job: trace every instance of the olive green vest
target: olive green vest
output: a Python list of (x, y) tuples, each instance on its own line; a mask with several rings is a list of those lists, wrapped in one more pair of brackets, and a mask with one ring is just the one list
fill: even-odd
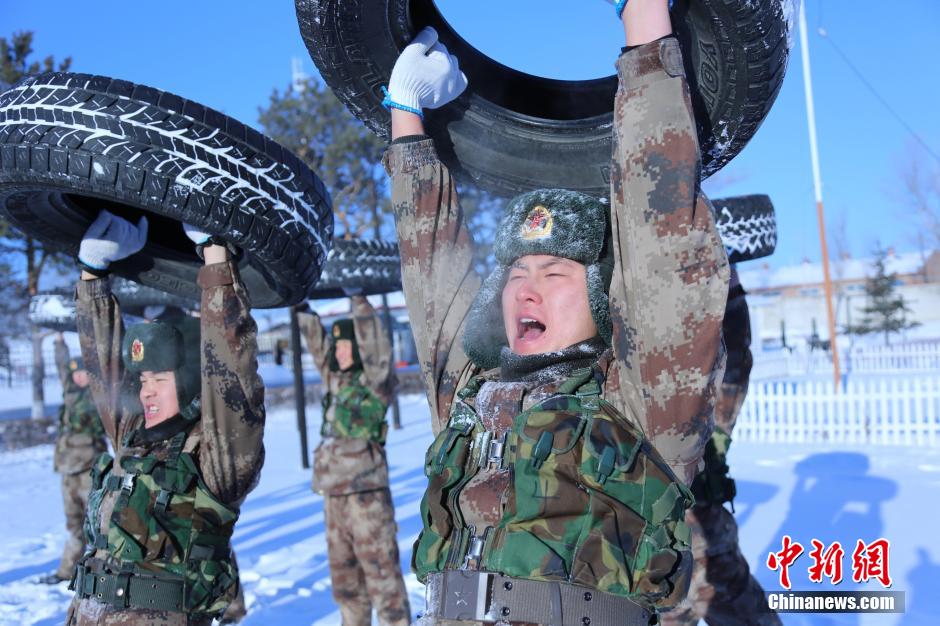
[[(175, 435), (170, 441), (170, 453), (164, 462), (153, 456), (125, 456), (119, 460), (125, 473), (122, 477), (112, 473), (114, 459), (108, 454), (102, 454), (92, 471), (93, 486), (89, 501), (85, 528), (88, 541), (94, 549), (106, 549), (121, 573), (138, 574), (181, 582), (184, 591), (179, 603), (185, 613), (215, 615), (221, 613), (234, 598), (238, 576), (231, 554), (230, 540), (239, 511), (220, 502), (209, 490), (201, 478), (196, 459), (183, 448), (191, 428)], [(98, 515), (102, 500), (108, 491), (119, 493), (105, 532), (99, 532)], [(128, 446), (133, 435), (132, 429), (125, 438), (124, 445)]]
[(67, 385), (66, 400), (60, 408), (59, 419), (59, 433), (64, 434), (85, 434), (95, 439), (104, 439), (105, 433), (92, 394), (90, 385), (83, 388), (69, 381)]
[(321, 436), (367, 439), (384, 446), (388, 427), (385, 417), (387, 406), (376, 394), (361, 382), (361, 371), (352, 378), (350, 384), (343, 386), (335, 396), (329, 392), (323, 396), (323, 415), (325, 416), (332, 403), (334, 407), (333, 420), (329, 422), (324, 418), (321, 428)]
[[(413, 550), (413, 569), (422, 581), (431, 573), (452, 569), (478, 569), (530, 580), (565, 581), (652, 604), (670, 595), (675, 587), (687, 585), (690, 576), (689, 533), (683, 514), (693, 501), (692, 495), (635, 426), (600, 396), (603, 376), (597, 366), (576, 370), (553, 395), (515, 417), (512, 428), (498, 442), (485, 430), (473, 407), (476, 394), (485, 380), (479, 375), (457, 394), (447, 427), (436, 438), (426, 455), (425, 471), (430, 482), (420, 508), (424, 527)], [(485, 530), (465, 527), (458, 505), (461, 489), (483, 467), (493, 462), (511, 475), (511, 485), (498, 526)]]

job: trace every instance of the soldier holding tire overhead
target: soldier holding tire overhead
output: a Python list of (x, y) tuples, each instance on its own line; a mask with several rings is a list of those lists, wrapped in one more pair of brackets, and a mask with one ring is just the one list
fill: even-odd
[(336, 320), (328, 332), (315, 311), (300, 312), (299, 319), (310, 352), (323, 380), (323, 420), (321, 426), (321, 441), (314, 454), (313, 489), (324, 497), (328, 557), (333, 597), (339, 606), (343, 626), (370, 626), (374, 607), (381, 626), (404, 626), (410, 622), (410, 606), (401, 571), (393, 503), (389, 487), (388, 467), (384, 445), (387, 431), (386, 413), (397, 381), (392, 366), (392, 345), (378, 315), (366, 297), (347, 288), (346, 294), (351, 296), (352, 317)]
[[(207, 625), (220, 616), (234, 595), (238, 578), (229, 543), (242, 501), (256, 484), (263, 461), (264, 387), (257, 373), (256, 325), (250, 315), (247, 294), (227, 248), (193, 227), (183, 227), (205, 260), (197, 278), (201, 291), (200, 342), (189, 346), (173, 323), (154, 322), (123, 328), (119, 303), (110, 291), (108, 265), (137, 253), (147, 241), (146, 217), (136, 225), (103, 210), (87, 231), (78, 251), (82, 273), (77, 288), (77, 323), (85, 363), (105, 430), (114, 448), (114, 457), (103, 455), (92, 470), (92, 490), (85, 524), (92, 547), (78, 563), (71, 585), (76, 594), (67, 616), (68, 625)], [(192, 349), (199, 349), (199, 359), (190, 358)]]
[(414, 547), (413, 568), (427, 587), (427, 607), (420, 624), (649, 624), (686, 594), (692, 566), (684, 513), (694, 500), (688, 486), (697, 472), (711, 429), (724, 360), (721, 326), (729, 280), (728, 261), (699, 181), (701, 159), (680, 48), (671, 33), (667, 0), (632, 0), (616, 4), (628, 42), (619, 59), (609, 206), (589, 195), (565, 190), (540, 188), (511, 200), (495, 237), (496, 269), (483, 283), (472, 269), (472, 241), (457, 200), (454, 182), (423, 129), (422, 109), (438, 107), (459, 96), (467, 81), (433, 30), (423, 30), (400, 56), (390, 77), (386, 102), (392, 109), (392, 141), (384, 162), (391, 177), (405, 292), (437, 436), (426, 456), (427, 491), (420, 510), (424, 527)]

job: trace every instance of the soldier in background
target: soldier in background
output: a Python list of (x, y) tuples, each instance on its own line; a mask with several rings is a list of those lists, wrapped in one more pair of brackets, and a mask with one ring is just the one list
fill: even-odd
[(472, 624), (651, 624), (660, 610), (677, 605), (687, 591), (692, 562), (683, 512), (693, 501), (688, 487), (697, 472), (709, 436), (724, 359), (720, 333), (729, 275), (727, 258), (699, 183), (701, 160), (681, 51), (671, 29), (667, 0), (618, 2), (628, 46), (616, 61), (619, 84), (614, 103), (610, 206), (582, 193), (555, 189), (533, 190), (510, 201), (494, 242), (497, 269), (482, 283), (472, 268), (473, 242), (457, 200), (455, 183), (423, 127), (422, 108), (436, 108), (459, 96), (467, 81), (432, 29), (423, 30), (400, 55), (390, 77), (386, 102), (392, 109), (392, 144), (385, 156), (401, 253), (403, 284), (437, 437), (425, 457), (429, 484), (421, 509), (424, 528), (413, 551), (413, 568), (427, 587), (428, 606), (421, 623), (436, 626)]
[(705, 469), (693, 480), (692, 489), (696, 505), (686, 512), (686, 521), (692, 532), (692, 550), (695, 563), (689, 594), (679, 607), (663, 615), (663, 626), (695, 625), (701, 619), (711, 626), (776, 626), (782, 623), (777, 614), (769, 609), (764, 590), (750, 572), (748, 564), (739, 547), (738, 531), (733, 513), (725, 508), (724, 503), (733, 501), (736, 494), (735, 481), (728, 476), (727, 454), (731, 441), (731, 434), (746, 396), (752, 364), (750, 320), (745, 294), (736, 270), (732, 268), (731, 281), (723, 324), (723, 335), (727, 351), (727, 364), (716, 409), (715, 429), (705, 451)]
[(370, 626), (373, 606), (382, 626), (403, 626), (410, 622), (410, 607), (401, 571), (393, 503), (389, 488), (388, 469), (384, 445), (387, 432), (386, 414), (396, 383), (392, 362), (392, 346), (376, 311), (365, 296), (351, 294), (352, 318), (336, 320), (328, 333), (315, 312), (301, 311), (299, 319), (309, 350), (322, 377), (323, 411), (320, 443), (314, 453), (313, 490), (324, 496), (328, 555), (333, 597), (339, 606), (343, 626)]
[(77, 592), (66, 619), (67, 626), (208, 626), (234, 598), (238, 577), (231, 550), (231, 538), (242, 502), (257, 483), (264, 458), (264, 387), (257, 373), (256, 325), (250, 314), (249, 298), (228, 250), (206, 234), (184, 224), (184, 230), (205, 262), (196, 279), (201, 289), (200, 341), (186, 343), (182, 332), (169, 323), (153, 322), (123, 328), (119, 303), (111, 292), (107, 276), (109, 264), (138, 252), (146, 244), (146, 218), (134, 225), (103, 210), (87, 231), (78, 251), (82, 273), (77, 288), (77, 322), (82, 349), (99, 412), (116, 458), (103, 454), (94, 468), (86, 525), (93, 546), (78, 563), (71, 586)]
[(66, 524), (69, 534), (58, 569), (54, 572), (41, 578), (40, 583), (55, 584), (72, 578), (77, 561), (84, 552), (85, 542), (83, 523), (91, 485), (90, 471), (96, 460), (107, 448), (104, 430), (92, 397), (89, 376), (80, 358), (71, 358), (62, 333), (58, 333), (55, 342), (55, 362), (63, 390), (63, 404), (60, 410), (54, 457), (54, 470), (62, 475), (62, 491)]

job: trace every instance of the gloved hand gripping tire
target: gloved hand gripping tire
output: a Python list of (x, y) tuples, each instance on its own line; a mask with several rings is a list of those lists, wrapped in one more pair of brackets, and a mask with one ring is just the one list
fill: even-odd
[(444, 45), (439, 42), (437, 33), (432, 27), (425, 27), (400, 54), (393, 68), (382, 104), (388, 108), (396, 108), (423, 116), (423, 109), (436, 109), (456, 99), (467, 88), (467, 78), (459, 68), (457, 58), (449, 53)]
[(148, 228), (147, 218), (142, 216), (136, 225), (103, 209), (86, 231), (80, 243), (78, 258), (80, 264), (92, 271), (106, 272), (112, 262), (124, 259), (140, 251), (146, 243)]

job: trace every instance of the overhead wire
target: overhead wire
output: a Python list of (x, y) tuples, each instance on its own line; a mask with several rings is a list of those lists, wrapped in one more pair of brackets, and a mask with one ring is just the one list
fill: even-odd
[(940, 156), (921, 136), (889, 103), (878, 91), (875, 87), (852, 62), (847, 55), (836, 43), (829, 34), (826, 28), (821, 25), (822, 8), (825, 4), (820, 1), (820, 18), (817, 22), (817, 31), (820, 37), (829, 42), (833, 49), (842, 60), (876, 99), (880, 102), (896, 121), (901, 124), (920, 146), (940, 164)]

